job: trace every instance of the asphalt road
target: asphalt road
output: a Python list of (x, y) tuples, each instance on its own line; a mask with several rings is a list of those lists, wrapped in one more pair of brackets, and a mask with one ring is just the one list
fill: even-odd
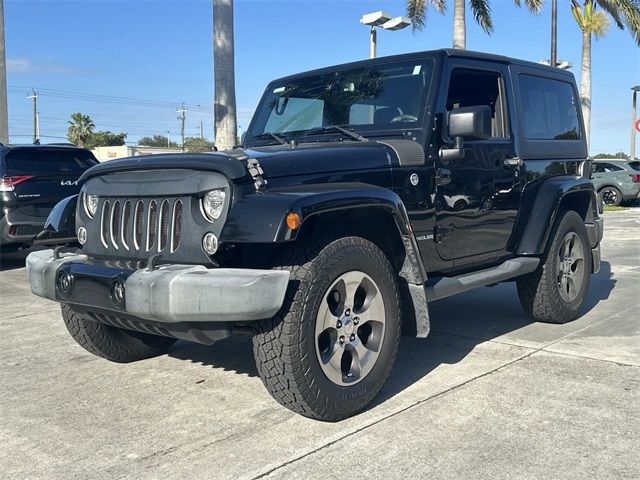
[(338, 424), (318, 423), (293, 414), (273, 401), (263, 388), (253, 363), (249, 338), (235, 337), (210, 347), (178, 342), (167, 355), (125, 366), (94, 357), (75, 344), (65, 330), (57, 305), (30, 295), (22, 260), (2, 259), (0, 279), (0, 479), (97, 479), (326, 478), (555, 478), (640, 478), (640, 211), (640, 207), (622, 212), (607, 213), (602, 270), (593, 278), (583, 318), (566, 325), (532, 324), (526, 319), (518, 303), (513, 283), (481, 289), (431, 305), (433, 332), (427, 340), (404, 338), (394, 374), (372, 409)]

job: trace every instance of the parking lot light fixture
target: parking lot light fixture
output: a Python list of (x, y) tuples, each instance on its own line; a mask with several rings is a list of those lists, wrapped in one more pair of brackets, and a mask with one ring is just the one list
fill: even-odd
[(411, 25), (411, 20), (402, 16), (392, 17), (389, 13), (382, 11), (378, 11), (362, 15), (360, 23), (370, 27), (370, 58), (375, 58), (377, 54), (377, 27), (393, 31), (403, 29)]

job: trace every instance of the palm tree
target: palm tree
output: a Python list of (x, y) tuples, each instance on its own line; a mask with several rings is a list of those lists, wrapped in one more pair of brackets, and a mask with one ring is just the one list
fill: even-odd
[(595, 8), (599, 6), (610, 15), (621, 30), (626, 25), (634, 37), (635, 42), (640, 46), (640, 5), (637, 0), (585, 0), (583, 8), (576, 0), (572, 0), (572, 13), (582, 33), (582, 49), (580, 91), (580, 99), (585, 128), (585, 135), (588, 146), (590, 138), (590, 119), (592, 90), (591, 85), (591, 66), (592, 34), (598, 38), (606, 34), (609, 27), (609, 19), (605, 13)]
[(89, 116), (78, 112), (71, 114), (71, 120), (67, 122), (69, 124), (67, 136), (69, 141), (81, 147), (84, 147), (86, 142), (91, 136), (95, 127), (94, 123)]
[(222, 150), (231, 148), (237, 144), (237, 128), (234, 61), (233, 0), (213, 0), (214, 46), (214, 109), (215, 141), (217, 148)]
[[(437, 11), (442, 14), (446, 11), (446, 0), (407, 0), (407, 16), (412, 20), (413, 30), (422, 30), (425, 25), (427, 10), (430, 5)], [(466, 0), (453, 0), (454, 6), (453, 43), (453, 48), (460, 49), (466, 49)], [(469, 0), (470, 6), (476, 21), (487, 34), (492, 34), (493, 28), (489, 0)], [(523, 0), (530, 11), (537, 14), (541, 9), (544, 0)], [(514, 0), (517, 6), (521, 6), (521, 0)]]

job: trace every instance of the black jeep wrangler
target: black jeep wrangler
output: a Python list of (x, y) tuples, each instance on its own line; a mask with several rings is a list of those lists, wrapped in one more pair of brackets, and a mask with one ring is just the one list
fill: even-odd
[(451, 50), (440, 50), (375, 59), (317, 70), (276, 80), (267, 87), (240, 147), (226, 152), (138, 157), (103, 163), (84, 173), (82, 192), (56, 205), (46, 228), (59, 232), (72, 225), (82, 248), (72, 253), (63, 249), (34, 252), (26, 260), (33, 293), (62, 303), (62, 316), (73, 338), (88, 351), (116, 362), (128, 362), (163, 353), (177, 338), (208, 344), (234, 333), (253, 334), (254, 357), (263, 383), (277, 401), (299, 414), (333, 422), (362, 410), (378, 393), (392, 369), (402, 331), (424, 338), (429, 332), (428, 302), (475, 288), (514, 279), (524, 311), (535, 321), (562, 323), (578, 318), (593, 273), (599, 270), (602, 221), (592, 182), (574, 77), (566, 71), (494, 55)]

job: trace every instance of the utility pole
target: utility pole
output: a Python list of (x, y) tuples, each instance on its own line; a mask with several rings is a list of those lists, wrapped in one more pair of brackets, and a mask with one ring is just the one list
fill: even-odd
[(552, 7), (551, 30), (551, 47), (550, 62), (550, 66), (555, 67), (557, 66), (557, 0), (552, 0)]
[(200, 121), (200, 138), (203, 139), (204, 139), (203, 126), (203, 121)]
[(167, 148), (170, 148), (170, 131), (168, 130), (166, 131), (167, 135)]
[(8, 120), (7, 97), (6, 65), (5, 48), (4, 19), (3, 0), (0, 0), (0, 143), (6, 144), (9, 140), (8, 135)]
[(37, 102), (38, 94), (36, 90), (32, 88), (32, 93), (25, 98), (29, 99), (33, 99), (33, 144), (37, 143), (39, 139), (39, 130), (38, 119)]
[(182, 103), (181, 109), (177, 111), (179, 115), (178, 119), (180, 120), (180, 128), (181, 142), (181, 146), (183, 153), (185, 150), (185, 144), (184, 146), (185, 137), (184, 130), (185, 126), (186, 114), (187, 110), (185, 107), (184, 103)]
[(632, 103), (632, 111), (631, 134), (631, 142), (630, 159), (631, 161), (635, 160), (636, 155), (636, 137), (637, 133), (635, 128), (636, 116), (637, 93), (640, 91), (640, 85), (637, 85), (631, 88), (633, 92)]

